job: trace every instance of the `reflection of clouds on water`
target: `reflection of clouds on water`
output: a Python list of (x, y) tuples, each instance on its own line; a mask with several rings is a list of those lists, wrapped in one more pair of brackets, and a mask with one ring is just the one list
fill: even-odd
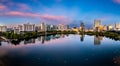
[[(48, 36), (41, 36), (36, 39), (32, 39), (21, 41), (20, 44), (14, 45), (15, 44), (10, 44), (6, 42), (2, 42), (3, 45), (0, 46), (0, 57), (6, 56), (7, 55), (12, 56), (21, 55), (19, 56), (24, 56), (30, 53), (31, 51), (31, 49), (30, 48), (28, 49), (25, 48), (29, 47), (33, 48), (31, 47), (35, 47), (41, 44), (46, 44), (51, 43), (49, 44), (57, 43), (61, 43), (66, 41), (63, 39), (63, 36), (66, 37), (68, 37), (68, 35), (66, 36), (62, 35), (50, 35)], [(17, 52), (13, 52), (14, 50), (19, 51)]]
[[(44, 42), (46, 44), (48, 42), (52, 43), (53, 42), (60, 42), (58, 41), (62, 42), (60, 41), (62, 40), (63, 42), (64, 40), (61, 39), (63, 39), (63, 37), (65, 37), (63, 34), (61, 38), (61, 35), (51, 35), (49, 36), (41, 36), (36, 39), (25, 40), (20, 43), (19, 45), (9, 44), (7, 46), (7, 42), (3, 42), (6, 43), (0, 47), (0, 66), (4, 66), (9, 65), (9, 62), (11, 65), (12, 61), (11, 60), (20, 56), (21, 57), (23, 57), (29, 55), (29, 53), (30, 53), (34, 50), (30, 48), (32, 48), (40, 44), (37, 44), (37, 42), (40, 43)], [(6, 58), (7, 57), (9, 58)]]
[(0, 49), (0, 57), (4, 56), (7, 52), (6, 50)]
[[(9, 44), (4, 42), (4, 44), (2, 41), (2, 45), (0, 47), (0, 66), (4, 65), (3, 66), (7, 65), (9, 66), (16, 63), (17, 65), (17, 63), (23, 66), (29, 66), (42, 63), (50, 63), (52, 64), (53, 62), (58, 63), (62, 63), (66, 64), (73, 63), (73, 64), (77, 62), (78, 64), (84, 62), (86, 63), (97, 64), (93, 66), (99, 66), (100, 63), (102, 65), (100, 66), (104, 66), (105, 62), (107, 64), (108, 62), (108, 66), (112, 66), (111, 65), (114, 59), (114, 63), (119, 66), (120, 61), (120, 57), (119, 56), (114, 58), (110, 56), (112, 55), (113, 56), (116, 54), (120, 54), (119, 52), (120, 48), (119, 46), (116, 46), (116, 44), (119, 45), (119, 43), (111, 42), (111, 39), (109, 43), (113, 44), (112, 45), (111, 47), (108, 43), (102, 43), (99, 47), (94, 46), (94, 40), (95, 38), (96, 42), (95, 40), (96, 43), (101, 43), (98, 41), (102, 40), (102, 37), (98, 36), (94, 38), (94, 37), (95, 36), (79, 35), (72, 35), (68, 36), (64, 35), (50, 35), (48, 36), (41, 36), (35, 39), (32, 39), (20, 42), (20, 44), (18, 45)], [(105, 44), (107, 45), (107, 47), (102, 45)], [(114, 53), (110, 53), (114, 51)], [(107, 55), (112, 54), (109, 56)], [(44, 44), (41, 43), (44, 42)], [(110, 60), (108, 59), (109, 57), (110, 59)], [(102, 61), (103, 63), (103, 64), (101, 63)], [(85, 42), (80, 42), (83, 41)], [(110, 61), (110, 65), (109, 63)], [(17, 66), (16, 64), (15, 66)], [(86, 66), (85, 64), (84, 66)], [(88, 64), (87, 66), (89, 66)], [(103, 40), (104, 42), (104, 39)], [(117, 50), (114, 50), (115, 49)]]
[[(28, 49), (25, 48), (27, 47), (15, 48), (10, 47), (12, 48), (8, 47), (10, 48), (6, 47), (3, 47), (5, 48), (0, 48), (0, 57), (6, 56), (7, 55), (11, 56), (18, 55), (23, 56), (28, 54), (29, 52), (30, 54), (30, 50)], [(14, 54), (13, 55), (13, 50), (15, 50), (20, 51), (18, 53), (14, 51), (16, 53)], [(21, 50), (21, 48), (22, 48), (22, 49)]]

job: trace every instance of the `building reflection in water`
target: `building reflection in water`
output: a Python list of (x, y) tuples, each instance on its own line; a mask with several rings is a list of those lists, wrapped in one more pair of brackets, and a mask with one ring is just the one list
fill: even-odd
[(84, 40), (85, 35), (83, 34), (81, 34), (80, 37), (80, 41), (83, 42)]
[[(38, 37), (38, 41), (42, 41), (41, 42), (43, 45), (44, 43), (49, 41), (53, 39), (65, 38), (64, 37), (66, 36), (63, 34), (59, 35), (54, 35), (42, 36)], [(67, 34), (67, 36), (68, 36), (68, 35)]]
[(102, 36), (94, 36), (94, 45), (100, 45), (103, 38)]
[[(68, 37), (70, 35), (59, 34), (57, 35), (51, 35), (41, 36), (37, 38), (33, 38), (28, 40), (20, 41), (12, 41), (10, 42), (11, 44), (16, 46), (21, 44), (22, 41), (25, 45), (30, 44), (35, 44), (37, 41), (36, 40), (40, 41), (43, 45), (44, 43), (49, 41), (53, 39), (56, 40), (54, 39), (65, 38), (67, 36)], [(1, 41), (0, 43), (0, 47), (2, 45)], [(3, 42), (4, 42), (4, 41), (3, 40)]]
[(2, 45), (1, 41), (0, 43), (0, 47)]
[(34, 44), (35, 43), (35, 39), (31, 39), (27, 40), (24, 40), (24, 44)]
[(42, 44), (46, 43), (45, 42), (45, 37), (47, 36), (40, 36), (39, 38), (38, 36), (38, 41), (41, 41)]
[(62, 33), (60, 37), (62, 38), (65, 38), (65, 35), (63, 34)]

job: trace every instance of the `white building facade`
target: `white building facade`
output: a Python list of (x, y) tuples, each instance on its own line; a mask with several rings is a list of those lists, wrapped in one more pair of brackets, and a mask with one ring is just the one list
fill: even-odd
[(27, 32), (34, 31), (35, 31), (35, 24), (25, 23), (27, 24), (19, 25), (18, 24), (18, 28), (20, 32), (23, 31)]
[(0, 26), (0, 32), (6, 32), (7, 30), (7, 26)]
[(115, 26), (115, 30), (120, 31), (120, 23), (116, 23)]
[(69, 26), (67, 25), (59, 24), (57, 28), (58, 28), (58, 30), (62, 31), (70, 29), (69, 28)]

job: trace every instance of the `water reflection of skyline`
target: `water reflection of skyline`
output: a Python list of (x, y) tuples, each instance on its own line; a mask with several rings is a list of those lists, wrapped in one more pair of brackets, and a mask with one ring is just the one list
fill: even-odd
[(102, 36), (94, 36), (94, 45), (100, 45), (103, 38)]
[[(103, 40), (103, 37), (101, 36), (94, 36), (94, 45), (100, 45), (102, 40)], [(80, 41), (83, 42), (84, 42), (85, 35), (83, 34), (81, 34), (80, 37)]]
[[(13, 45), (11, 46), (6, 43), (2, 42), (4, 43), (4, 46), (1, 46), (0, 49), (0, 66), (6, 66), (8, 65), (13, 66), (19, 66), (19, 64), (24, 65), (24, 62), (26, 65), (24, 66), (32, 66), (36, 64), (41, 65), (38, 63), (46, 63), (44, 64), (51, 63), (51, 65), (54, 61), (55, 63), (59, 63), (63, 64), (60, 62), (66, 63), (76, 63), (77, 61), (81, 61), (77, 63), (79, 64), (77, 65), (81, 65), (82, 63), (86, 63), (85, 66), (93, 61), (92, 65), (93, 63), (94, 65), (96, 61), (96, 65), (93, 66), (98, 66), (103, 63), (101, 66), (104, 66), (104, 63), (106, 63), (110, 62), (108, 66), (115, 66), (110, 64), (114, 64), (119, 66), (120, 64), (120, 59), (119, 54), (120, 56), (119, 50), (120, 52), (119, 46), (115, 46), (115, 44), (109, 45), (108, 43), (104, 43), (104, 39), (103, 38), (105, 37), (99, 36), (90, 36), (82, 34), (83, 35), (57, 35), (41, 36), (37, 38), (33, 38), (29, 40), (25, 40), (20, 43), (20, 44), (13, 46)], [(105, 45), (110, 47), (105, 47), (104, 45), (100, 45), (101, 44), (107, 44)], [(117, 43), (116, 41), (116, 45), (119, 45), (118, 41)], [(111, 39), (109, 43), (113, 42), (112, 41)], [(69, 58), (70, 59), (65, 59), (65, 58)], [(32, 63), (32, 62), (36, 62), (37, 63)], [(16, 65), (15, 64), (15, 63), (19, 63)], [(111, 54), (112, 52), (112, 55), (108, 55)], [(53, 59), (53, 61), (50, 60)], [(103, 42), (100, 41), (102, 41), (103, 39)], [(44, 45), (41, 44), (43, 43)], [(110, 50), (112, 51), (107, 51)], [(110, 58), (112, 59), (107, 59)], [(49, 43), (49, 47), (48, 45)], [(98, 47), (99, 44), (99, 48)], [(59, 40), (56, 40), (57, 39)], [(61, 42), (63, 43), (60, 43)], [(39, 45), (40, 44), (42, 45)], [(53, 45), (50, 45), (51, 44)], [(104, 47), (106, 48), (103, 48)], [(72, 59), (72, 62), (71, 61)]]
[(81, 34), (80, 37), (80, 41), (83, 42), (84, 40), (85, 35), (83, 34)]
[[(66, 35), (63, 34), (59, 35), (53, 35), (45, 36), (41, 36), (37, 38), (39, 42), (40, 40), (43, 45), (44, 43), (49, 41), (53, 39), (53, 40), (61, 38), (65, 38)], [(68, 36), (68, 35), (67, 34), (67, 36)]]
[[(19, 40), (17, 43), (15, 42), (16, 43), (12, 42), (9, 43), (9, 42), (6, 43), (14, 45), (17, 46), (15, 45), (20, 45), (21, 43), (25, 45), (30, 44), (34, 44), (39, 41), (40, 43), (44, 44), (44, 43), (52, 40), (53, 38), (53, 40), (61, 38), (65, 38), (65, 36), (68, 37), (69, 35), (60, 34), (58, 35), (51, 35), (41, 36), (37, 38), (27, 39), (29, 40), (24, 40), (19, 42)], [(1, 43), (0, 41), (0, 46), (2, 46), (2, 42), (4, 42), (3, 40)]]
[[(65, 35), (63, 34), (60, 34), (56, 35), (52, 35), (40, 36), (36, 38), (33, 38), (28, 40), (24, 40), (19, 42), (19, 41), (16, 43), (8, 42), (8, 44), (15, 45), (16, 46), (22, 44), (26, 45), (31, 44), (35, 44), (37, 42), (38, 44), (38, 42), (42, 44), (45, 44), (45, 42), (50, 42), (52, 40), (58, 39), (62, 38), (69, 37), (69, 34)], [(103, 40), (103, 37), (101, 36), (96, 36), (96, 35), (92, 37), (95, 37), (91, 39), (93, 39), (93, 43), (96, 47), (96, 45), (100, 45), (102, 40)], [(86, 42), (84, 40), (86, 36), (87, 38), (87, 35), (83, 34), (81, 34), (79, 35), (80, 39), (79, 37), (80, 42)], [(0, 46), (2, 46), (2, 42), (4, 42), (3, 40), (1, 43), (0, 41)], [(60, 40), (59, 39), (59, 41), (60, 41)]]
[[(70, 35), (66, 35), (62, 34), (63, 35), (53, 35), (45, 36), (41, 36), (37, 38), (40, 42), (41, 41), (42, 44), (44, 44), (44, 43), (49, 41), (53, 39), (53, 40), (61, 38), (65, 38), (65, 36), (68, 37)], [(96, 45), (100, 45), (102, 40), (103, 40), (104, 37), (102, 36), (97, 36), (95, 35), (93, 40), (95, 41), (93, 42), (95, 46)], [(27, 42), (26, 40), (24, 44), (35, 43), (35, 39), (31, 39)], [(83, 42), (84, 42), (85, 36), (86, 35), (82, 34), (78, 36), (80, 36), (80, 41)]]

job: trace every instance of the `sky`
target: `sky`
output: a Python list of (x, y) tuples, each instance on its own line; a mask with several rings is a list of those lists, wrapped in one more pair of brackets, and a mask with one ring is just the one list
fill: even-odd
[(120, 0), (0, 0), (0, 25), (14, 25), (26, 23), (34, 23), (38, 25), (39, 24), (42, 22), (44, 22), (48, 24), (66, 24), (74, 26), (79, 26), (80, 22), (84, 22), (86, 26), (92, 26), (94, 24), (94, 20), (97, 19), (102, 20), (102, 24), (105, 24), (110, 25), (116, 23), (120, 23)]

